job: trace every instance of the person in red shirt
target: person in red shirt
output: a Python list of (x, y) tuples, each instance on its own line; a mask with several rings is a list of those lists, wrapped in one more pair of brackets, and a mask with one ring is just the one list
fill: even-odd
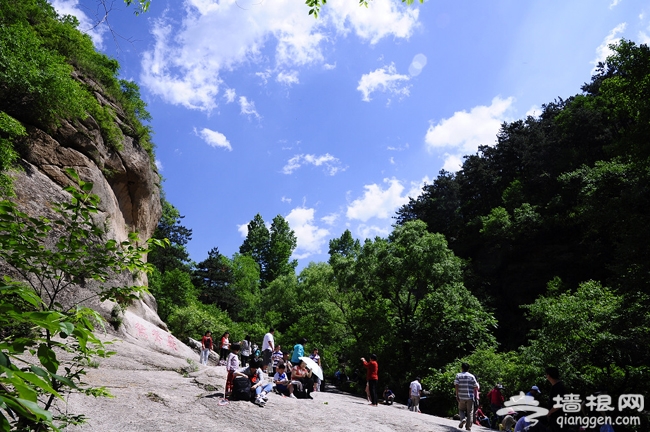
[(206, 331), (204, 336), (203, 336), (201, 341), (202, 347), (200, 359), (200, 363), (203, 365), (208, 365), (209, 354), (212, 349), (213, 342), (211, 336), (211, 331)]
[(499, 409), (503, 407), (505, 399), (501, 391), (504, 387), (500, 384), (497, 384), (487, 395), (488, 400), (490, 404), (491, 411), (496, 415), (496, 413)]
[(375, 354), (371, 354), (370, 361), (366, 361), (365, 357), (361, 359), (367, 371), (367, 379), (370, 396), (370, 404), (373, 406), (378, 406), (376, 390), (377, 385), (378, 381), (378, 368), (377, 357)]

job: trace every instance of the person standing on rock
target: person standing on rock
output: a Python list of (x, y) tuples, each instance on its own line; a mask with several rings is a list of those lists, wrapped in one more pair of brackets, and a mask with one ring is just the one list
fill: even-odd
[[(311, 355), (308, 357), (311, 359), (322, 369), (321, 360), (317, 348), (314, 348)], [(320, 391), (320, 384), (321, 384), (319, 379), (318, 376), (314, 375), (314, 392)]]
[(200, 362), (203, 365), (207, 365), (210, 351), (212, 350), (213, 344), (210, 331), (206, 331), (202, 339), (201, 343), (202, 347), (201, 351)]
[(262, 369), (266, 374), (268, 366), (272, 364), (272, 354), (275, 348), (274, 343), (274, 329), (272, 326), (264, 337), (262, 345), (262, 352), (263, 360)]
[(409, 390), (409, 396), (411, 401), (411, 405), (410, 410), (416, 412), (420, 413), (419, 406), (420, 399), (422, 392), (422, 387), (420, 383), (420, 378), (416, 376), (415, 380), (410, 383)]
[(225, 362), (229, 353), (230, 342), (229, 341), (229, 332), (225, 331), (221, 338), (220, 349), (220, 361), (222, 361), (225, 365)]
[(307, 341), (307, 339), (303, 338), (301, 340), (294, 345), (293, 350), (291, 361), (294, 365), (296, 365), (300, 363), (300, 357), (304, 357), (305, 354), (304, 345)]
[(456, 399), (458, 403), (460, 422), (458, 427), (462, 429), (464, 425), (467, 431), (471, 430), (473, 419), (475, 393), (479, 390), (479, 385), (474, 375), (469, 373), (470, 365), (464, 362), (461, 366), (462, 372), (457, 374), (454, 382), (456, 395)]
[(242, 367), (246, 367), (248, 363), (250, 360), (252, 352), (252, 345), (250, 335), (246, 335), (245, 339), (241, 342), (241, 359)]
[(227, 374), (227, 378), (225, 388), (225, 396), (228, 397), (232, 393), (234, 374), (240, 367), (238, 354), (240, 350), (240, 344), (232, 344), (231, 348), (231, 352), (228, 357), (226, 363)]
[(370, 399), (370, 405), (374, 406), (378, 406), (376, 389), (378, 381), (378, 368), (377, 357), (375, 354), (371, 354), (370, 361), (366, 361), (365, 357), (361, 359), (367, 371), (367, 376), (368, 388)]

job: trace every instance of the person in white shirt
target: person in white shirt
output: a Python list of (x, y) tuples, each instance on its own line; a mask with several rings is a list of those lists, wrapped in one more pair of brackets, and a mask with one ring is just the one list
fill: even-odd
[(480, 387), (474, 375), (469, 373), (470, 365), (467, 363), (462, 363), (461, 367), (462, 372), (457, 374), (454, 382), (457, 400), (459, 409), (460, 423), (458, 427), (462, 429), (464, 424), (467, 431), (470, 431), (473, 423), (474, 401)]
[(262, 345), (262, 353), (263, 357), (262, 370), (266, 373), (268, 366), (272, 364), (272, 354), (274, 350), (274, 338), (273, 334), (275, 329), (272, 326), (264, 337)]
[(422, 393), (422, 387), (420, 383), (420, 377), (416, 377), (415, 380), (410, 383), (410, 387), (409, 396), (411, 400), (410, 410), (416, 412), (420, 412), (419, 407), (420, 398)]

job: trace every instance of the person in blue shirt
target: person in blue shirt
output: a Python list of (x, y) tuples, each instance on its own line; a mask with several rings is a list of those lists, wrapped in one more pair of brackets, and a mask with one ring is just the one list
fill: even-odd
[(293, 352), (291, 360), (292, 364), (299, 364), (300, 362), (300, 357), (304, 357), (305, 356), (304, 345), (307, 341), (307, 339), (303, 338), (298, 342), (297, 342), (293, 349)]

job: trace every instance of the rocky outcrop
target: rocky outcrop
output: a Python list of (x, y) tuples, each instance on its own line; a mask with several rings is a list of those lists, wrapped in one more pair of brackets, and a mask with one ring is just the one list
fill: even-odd
[[(151, 161), (150, 155), (138, 145), (132, 137), (125, 135), (117, 150), (105, 144), (98, 122), (90, 116), (85, 119), (64, 121), (51, 133), (27, 124), (28, 138), (21, 152), (23, 170), (15, 174), (14, 187), (16, 195), (15, 199), (20, 209), (31, 216), (52, 216), (51, 203), (70, 200), (70, 195), (62, 189), (75, 183), (64, 170), (71, 167), (78, 173), (82, 180), (94, 183), (92, 192), (101, 198), (97, 221), (107, 227), (107, 238), (119, 241), (127, 240), (129, 232), (137, 231), (143, 242), (152, 236), (162, 212), (160, 201), (160, 177)], [(156, 301), (152, 296), (148, 295), (135, 302), (125, 311), (118, 311), (120, 324), (115, 331), (123, 338), (157, 350), (183, 356), (187, 355), (187, 348), (167, 332), (167, 327), (156, 314)], [(91, 282), (70, 292), (70, 301), (89, 298), (84, 304), (98, 311), (106, 318), (115, 322), (115, 304), (109, 301), (101, 302), (91, 294), (97, 290), (97, 283)], [(146, 275), (116, 275), (107, 285), (147, 285)], [(122, 130), (128, 130), (122, 110), (98, 91), (94, 93), (102, 105), (108, 105), (117, 116), (115, 120)], [(91, 87), (99, 90), (96, 83), (84, 82)]]

